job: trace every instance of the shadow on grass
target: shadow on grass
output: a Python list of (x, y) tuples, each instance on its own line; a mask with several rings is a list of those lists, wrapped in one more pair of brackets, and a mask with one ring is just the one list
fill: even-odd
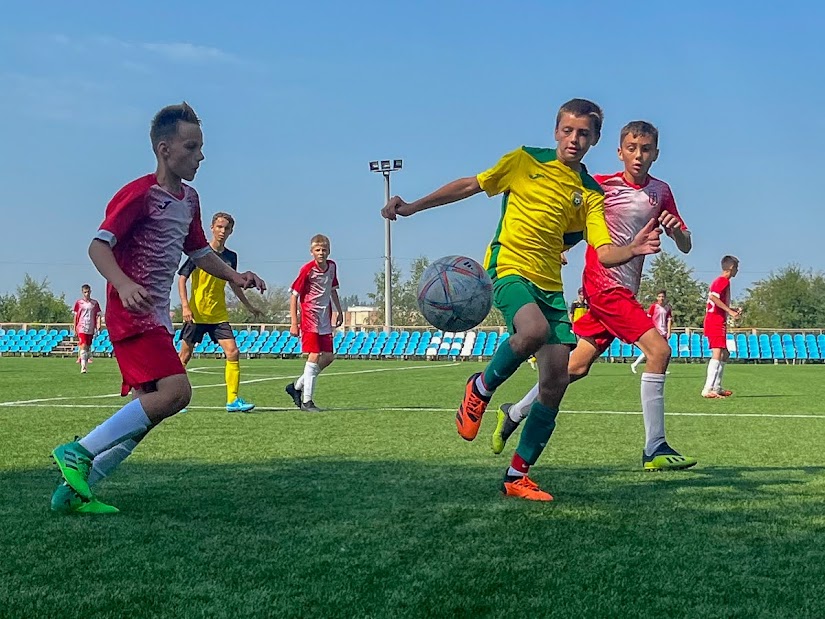
[(825, 467), (785, 468), (710, 467), (676, 474), (646, 474), (609, 468), (536, 468), (536, 478), (558, 496), (556, 502), (541, 504), (502, 498), (496, 493), (496, 471), (486, 466), (456, 466), (414, 461), (371, 461), (307, 458), (220, 465), (199, 462), (131, 463), (99, 488), (101, 498), (120, 507), (122, 514), (105, 517), (58, 517), (46, 511), (55, 473), (40, 469), (0, 474), (7, 499), (0, 508), (0, 541), (4, 553), (0, 594), (8, 617), (65, 616), (67, 606), (82, 605), (84, 617), (326, 617), (661, 616), (796, 617), (825, 615), (825, 604), (815, 592), (825, 577), (821, 512)]

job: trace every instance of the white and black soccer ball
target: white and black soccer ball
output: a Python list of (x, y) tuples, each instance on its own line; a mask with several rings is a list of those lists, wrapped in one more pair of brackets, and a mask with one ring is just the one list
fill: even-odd
[(417, 298), (419, 308), (427, 321), (436, 328), (445, 331), (466, 331), (479, 325), (486, 317), (492, 307), (492, 282), (488, 274), (479, 263), (468, 257), (454, 255), (441, 258), (430, 264), (423, 274), (419, 283)]

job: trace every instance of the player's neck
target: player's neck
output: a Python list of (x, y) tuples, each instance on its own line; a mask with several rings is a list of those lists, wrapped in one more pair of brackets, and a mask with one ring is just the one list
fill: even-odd
[(210, 241), (210, 245), (213, 250), (217, 252), (222, 252), (225, 248), (225, 243), (220, 241), (214, 238)]
[(328, 267), (328, 260), (323, 260), (325, 261), (320, 262), (316, 259), (315, 262), (316, 267), (323, 271), (325, 271)]
[(623, 179), (630, 184), (639, 187), (645, 186), (648, 182), (650, 177), (649, 177), (648, 173), (641, 177), (636, 177), (626, 170), (623, 173)]
[(156, 172), (156, 177), (158, 185), (174, 196), (180, 196), (183, 192), (182, 179), (167, 168), (163, 166), (159, 165)]

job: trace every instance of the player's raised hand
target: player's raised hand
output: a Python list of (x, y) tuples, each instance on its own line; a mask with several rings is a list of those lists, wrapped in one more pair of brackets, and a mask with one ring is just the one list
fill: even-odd
[(142, 286), (131, 280), (129, 283), (122, 286), (118, 289), (119, 296), (124, 308), (128, 311), (135, 313), (144, 314), (150, 312), (152, 308), (151, 298), (149, 292)]
[(266, 284), (263, 279), (262, 279), (254, 273), (250, 271), (245, 271), (247, 272), (237, 274), (236, 280), (234, 283), (243, 289), (255, 288), (262, 293), (266, 291)]
[(659, 224), (663, 227), (666, 234), (671, 235), (675, 230), (679, 230), (683, 227), (681, 221), (673, 214), (667, 211), (662, 211), (658, 218)]
[(396, 220), (397, 216), (410, 216), (413, 212), (409, 204), (405, 202), (398, 196), (393, 196), (386, 205), (382, 208), (381, 213), (382, 217), (394, 221)]
[(656, 218), (652, 218), (640, 232), (636, 236), (631, 243), (634, 255), (649, 255), (661, 252), (661, 241), (660, 236), (662, 231)]

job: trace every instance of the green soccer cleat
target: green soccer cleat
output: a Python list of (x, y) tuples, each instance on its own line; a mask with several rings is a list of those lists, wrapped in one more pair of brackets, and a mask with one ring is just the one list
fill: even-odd
[(53, 494), (51, 500), (51, 511), (63, 515), (67, 515), (75, 513), (84, 514), (107, 514), (118, 513), (119, 511), (116, 507), (106, 504), (94, 498), (89, 501), (85, 501), (63, 481), (58, 487)]
[(75, 441), (58, 446), (53, 450), (51, 454), (65, 481), (82, 499), (90, 500), (94, 497), (87, 481), (91, 470), (93, 457), (80, 443)]
[(505, 403), (500, 406), (497, 412), (497, 424), (492, 436), (491, 444), (492, 450), (494, 454), (500, 454), (503, 450), (508, 439), (517, 428), (519, 424), (513, 421), (509, 416), (509, 412), (513, 404), (509, 403)]
[(665, 442), (652, 455), (648, 456), (643, 452), (642, 462), (644, 471), (649, 472), (683, 470), (695, 466), (699, 461), (695, 458), (687, 457), (680, 454)]

